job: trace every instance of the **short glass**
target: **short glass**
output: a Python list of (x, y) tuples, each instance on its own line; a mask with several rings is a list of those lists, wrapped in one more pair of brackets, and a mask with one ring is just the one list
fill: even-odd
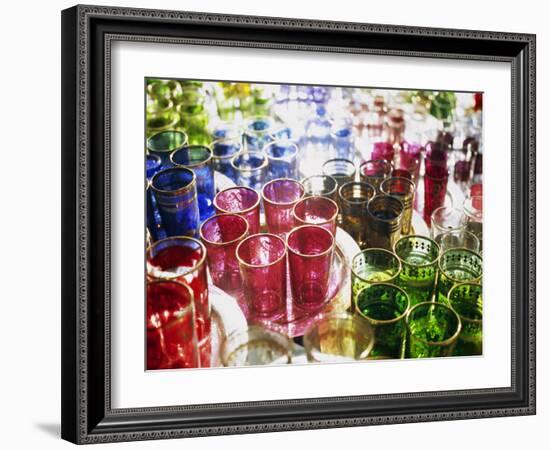
[[(338, 159), (331, 159), (325, 162), (322, 167), (323, 174), (331, 176), (336, 180), (339, 188), (344, 184), (355, 180), (356, 169), (354, 164), (351, 160), (336, 158)], [(342, 222), (340, 198), (338, 196), (337, 201), (340, 211), (338, 218), (338, 223), (341, 224)]]
[(292, 358), (293, 343), (288, 337), (281, 333), (256, 325), (251, 325), (245, 330), (241, 330), (235, 331), (225, 338), (221, 347), (221, 358), (222, 364), (226, 367), (251, 366), (277, 364), (291, 364)]
[(404, 355), (404, 348), (406, 328), (405, 323), (405, 318), (410, 306), (409, 298), (404, 290), (392, 284), (384, 283), (375, 283), (360, 290), (357, 295), (356, 302), (356, 313), (365, 320), (373, 327), (375, 335), (374, 345), (368, 359), (401, 359)]
[(146, 135), (148, 138), (163, 131), (176, 129), (180, 120), (179, 115), (174, 110), (174, 106), (171, 100), (167, 98), (159, 98), (157, 99), (148, 99), (146, 110)]
[(282, 178), (269, 181), (262, 189), (262, 196), (267, 227), (269, 232), (285, 238), (287, 233), (291, 231), (295, 224), (295, 220), (292, 213), (294, 207), (299, 200), (303, 198), (304, 194), (304, 189), (301, 183), (295, 180), (286, 178)]
[(215, 212), (213, 204), (213, 199), (216, 193), (214, 178), (214, 171), (212, 161), (212, 151), (208, 146), (198, 145), (192, 145), (190, 146), (185, 146), (173, 152), (170, 157), (172, 164), (176, 167), (184, 167), (190, 169), (195, 173), (197, 186), (199, 212), (201, 222), (212, 216)]
[(400, 261), (402, 269), (396, 283), (406, 291), (409, 297), (412, 306), (422, 302), (432, 301), (434, 296), (437, 279), (439, 255), (439, 247), (436, 242), (426, 237), (414, 235), (402, 237), (395, 245), (394, 252)]
[(313, 324), (308, 328), (303, 337), (303, 341), (309, 363), (364, 361), (368, 358), (374, 344), (374, 331), (368, 322), (355, 315), (344, 312), (334, 312), (326, 314), (322, 314), (318, 316)]
[(428, 358), (452, 356), (459, 335), (461, 330), (461, 322), (459, 317), (455, 311), (442, 303), (424, 302), (416, 305), (411, 308), (406, 316), (407, 334), (406, 357), (411, 358)]
[(296, 179), (298, 175), (298, 157), (299, 149), (297, 144), (289, 140), (276, 140), (265, 145), (263, 151), (266, 156), (268, 161), (267, 178), (270, 180), (281, 178), (285, 178)]
[(349, 182), (341, 186), (339, 190), (339, 201), (342, 218), (342, 227), (358, 244), (360, 248), (364, 248), (367, 244), (368, 228), (368, 214), (367, 207), (369, 200), (375, 196), (375, 189), (369, 184), (362, 182)]
[(324, 175), (314, 175), (303, 179), (301, 182), (304, 187), (306, 196), (320, 196), (329, 198), (336, 202), (338, 198), (338, 185), (337, 180), (330, 176)]
[(403, 212), (401, 233), (404, 235), (409, 235), (412, 231), (412, 220), (414, 199), (416, 187), (412, 181), (405, 178), (395, 177), (391, 177), (384, 180), (380, 185), (380, 189), (383, 194), (398, 198), (403, 204)]
[(438, 242), (440, 241), (442, 235), (450, 231), (460, 231), (465, 230), (466, 225), (463, 213), (459, 210), (448, 206), (440, 206), (433, 211), (431, 217), (431, 223), (430, 234), (431, 238)]
[(368, 214), (368, 234), (367, 239), (368, 247), (375, 248), (383, 248), (388, 250), (392, 250), (401, 233), (403, 213), (404, 208), (402, 202), (397, 198), (387, 195), (381, 194), (372, 198), (368, 204), (367, 208)]
[(439, 276), (437, 289), (438, 291), (438, 301), (448, 304), (448, 294), (452, 287), (457, 284), (467, 282), (481, 282), (482, 276), (483, 264), (482, 257), (477, 253), (467, 249), (459, 248), (454, 248), (446, 251), (441, 254), (439, 261)]
[(338, 213), (338, 205), (332, 200), (328, 198), (319, 196), (314, 196), (301, 199), (295, 205), (292, 212), (296, 226), (307, 225), (318, 225), (328, 230), (333, 235), (335, 235), (337, 226), (336, 221)]
[(161, 160), (162, 168), (166, 168), (171, 167), (170, 157), (171, 153), (187, 145), (188, 141), (187, 135), (183, 131), (167, 130), (155, 134), (148, 138), (147, 143), (147, 149), (149, 154), (157, 155)]
[(482, 250), (483, 238), (483, 210), (482, 195), (475, 195), (464, 200), (463, 210), (464, 210), (466, 225), (466, 229), (472, 233), (478, 238), (480, 245), (480, 251)]
[(233, 157), (242, 151), (242, 145), (239, 138), (222, 138), (212, 142), (211, 146), (213, 154), (213, 160), (214, 170), (225, 175), (235, 182), (237, 179), (235, 171), (231, 163)]
[(250, 235), (259, 233), (260, 227), (260, 195), (253, 189), (248, 187), (236, 186), (221, 191), (214, 197), (214, 203), (217, 213), (235, 213), (245, 218), (248, 222)]
[(240, 186), (246, 186), (259, 191), (265, 181), (267, 173), (268, 161), (266, 155), (260, 152), (242, 152), (237, 154), (232, 158), (231, 163), (233, 169), (236, 175), (236, 183)]
[(147, 283), (147, 299), (146, 326), (147, 330), (146, 363), (146, 370), (186, 368), (195, 368), (199, 366), (193, 292), (187, 285), (174, 281), (156, 281)]
[(433, 211), (444, 205), (447, 187), (449, 172), (445, 163), (431, 163), (430, 165), (426, 164), (424, 179), (424, 204), (423, 217), (427, 224), (431, 227), (431, 218)]
[(197, 236), (199, 225), (199, 211), (197, 199), (196, 181), (196, 177), (192, 170), (185, 168), (172, 168), (163, 170), (154, 175), (151, 181), (151, 189), (155, 199), (157, 208), (159, 213), (163, 228), (167, 236)]
[(328, 299), (328, 291), (335, 241), (333, 234), (326, 229), (315, 225), (305, 225), (294, 229), (287, 235), (287, 243), (289, 264), (290, 284), (292, 292), (292, 298), (294, 307), (301, 311), (314, 311), (323, 306)]
[(255, 234), (243, 240), (237, 247), (236, 253), (242, 277), (245, 300), (248, 307), (249, 319), (276, 320), (282, 317), (286, 312), (287, 291), (286, 250), (285, 242), (279, 237), (273, 234)]
[(352, 295), (352, 299), (351, 312), (355, 311), (355, 301), (360, 290), (375, 283), (383, 282), (395, 284), (401, 270), (401, 264), (398, 258), (391, 252), (385, 249), (371, 248), (362, 251), (354, 256), (351, 263)]
[(391, 173), (392, 169), (391, 165), (388, 161), (382, 160), (370, 160), (362, 163), (359, 168), (360, 180), (372, 185), (379, 193), (380, 191), (380, 186), (383, 180), (389, 177)]
[(206, 247), (198, 240), (193, 238), (179, 236), (160, 240), (148, 247), (146, 257), (146, 265), (148, 282), (159, 280), (178, 281), (190, 287), (193, 292), (195, 313), (196, 330), (199, 349), (200, 367), (209, 367), (211, 358), (211, 312), (208, 293), (208, 285), (206, 265)]
[(450, 305), (460, 317), (462, 326), (454, 352), (454, 356), (463, 356), (480, 355), (483, 353), (482, 348), (482, 329), (483, 315), (482, 286), (477, 283), (468, 283), (456, 284), (449, 292), (449, 301)]
[(236, 255), (236, 249), (239, 243), (248, 236), (248, 223), (245, 218), (234, 214), (217, 214), (208, 219), (201, 225), (200, 232), (200, 237), (207, 250), (207, 261), (209, 270), (213, 283), (229, 294), (234, 294), (242, 288), (242, 280)]
[(255, 117), (251, 119), (246, 123), (243, 135), (243, 141), (247, 152), (261, 152), (266, 144), (268, 144), (271, 140), (271, 135), (274, 131), (274, 123), (268, 116), (263, 117)]
[(473, 251), (479, 253), (480, 249), (480, 244), (478, 238), (472, 233), (468, 231), (464, 230), (452, 230), (439, 235), (438, 238), (441, 253), (442, 252), (454, 248), (465, 248)]

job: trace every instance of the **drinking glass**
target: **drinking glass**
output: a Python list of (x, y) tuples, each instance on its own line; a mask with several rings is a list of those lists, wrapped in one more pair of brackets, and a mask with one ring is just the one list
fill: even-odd
[(413, 207), (415, 192), (415, 186), (413, 182), (405, 178), (395, 177), (391, 177), (384, 180), (380, 185), (380, 189), (383, 194), (397, 198), (403, 203), (403, 212), (401, 233), (404, 235), (410, 234), (412, 230), (412, 223)]
[(418, 187), (418, 183), (423, 147), (419, 144), (405, 141), (400, 144), (400, 148), (397, 169), (401, 169), (409, 171), (412, 176), (412, 180)]
[(243, 281), (244, 294), (250, 317), (254, 319), (276, 320), (282, 317), (286, 312), (286, 302), (287, 296), (286, 285), (287, 281), (286, 262), (286, 249), (284, 240), (273, 234), (255, 234), (243, 240), (237, 247), (236, 253)]
[(253, 152), (261, 152), (266, 144), (271, 141), (271, 135), (274, 130), (274, 123), (269, 117), (265, 116), (251, 118), (251, 119), (246, 123), (243, 136), (243, 140), (246, 151)]
[[(335, 159), (330, 159), (323, 164), (322, 169), (323, 174), (331, 176), (337, 181), (338, 189), (345, 183), (354, 181), (356, 172), (355, 165), (352, 160), (337, 158)], [(340, 211), (338, 215), (338, 223), (342, 224), (341, 207), (339, 196), (337, 197), (337, 202)]]
[(426, 164), (424, 179), (424, 206), (423, 217), (427, 224), (431, 227), (431, 216), (434, 210), (444, 205), (447, 188), (448, 178), (449, 173), (446, 164), (430, 163), (432, 164)]
[(215, 212), (213, 204), (213, 199), (216, 193), (214, 181), (214, 173), (212, 161), (212, 151), (209, 147), (200, 145), (186, 146), (175, 151), (171, 154), (170, 159), (172, 163), (175, 167), (184, 167), (192, 170), (196, 177), (198, 197), (198, 203), (201, 222), (212, 216)]
[(227, 367), (248, 366), (274, 364), (291, 364), (293, 344), (291, 340), (283, 334), (267, 328), (256, 325), (249, 325), (246, 330), (239, 330), (235, 331), (225, 338), (222, 344), (221, 351), (221, 356), (222, 364)]
[(410, 300), (412, 306), (422, 302), (431, 301), (434, 294), (437, 277), (439, 254), (439, 247), (437, 243), (426, 237), (414, 235), (402, 237), (395, 245), (394, 252), (400, 261), (402, 268), (396, 283), (406, 291)]
[(441, 206), (434, 210), (431, 216), (431, 222), (430, 235), (436, 242), (440, 242), (441, 236), (450, 231), (462, 232), (466, 226), (464, 216), (460, 210), (447, 206)]
[(438, 300), (444, 303), (448, 303), (448, 293), (453, 286), (460, 283), (469, 282), (481, 282), (483, 265), (481, 256), (477, 253), (467, 249), (459, 248), (453, 248), (442, 253), (439, 260), (439, 277), (437, 289), (438, 291)]
[(456, 312), (449, 307), (441, 303), (423, 302), (412, 307), (409, 311), (406, 317), (406, 323), (408, 332), (407, 341), (407, 358), (427, 358), (452, 356), (461, 328), (461, 322), (459, 317)]
[(403, 210), (403, 203), (397, 198), (387, 195), (381, 194), (372, 198), (368, 204), (367, 208), (368, 214), (368, 230), (367, 241), (368, 247), (381, 248), (392, 250), (395, 243), (399, 238), (402, 226)]
[(380, 191), (380, 185), (384, 179), (389, 177), (391, 173), (392, 168), (391, 164), (387, 161), (383, 160), (372, 160), (361, 163), (359, 170), (360, 176), (360, 181), (362, 181), (372, 185), (379, 193)]
[(245, 218), (249, 225), (249, 234), (257, 234), (260, 229), (260, 197), (254, 189), (240, 186), (236, 186), (221, 191), (214, 197), (214, 203), (217, 213), (235, 213)]
[(482, 195), (475, 195), (471, 197), (466, 199), (465, 199), (463, 207), (466, 221), (466, 229), (472, 233), (478, 238), (481, 252), (482, 248), (482, 242), (483, 216)]
[(198, 233), (199, 221), (199, 211), (197, 199), (196, 182), (196, 177), (192, 170), (184, 168), (173, 168), (160, 171), (151, 179), (151, 187), (162, 224), (162, 226), (167, 236), (196, 236)]
[(148, 282), (159, 280), (178, 281), (190, 287), (193, 292), (195, 315), (195, 324), (199, 349), (200, 367), (209, 367), (211, 356), (211, 312), (208, 294), (208, 286), (206, 264), (206, 248), (199, 240), (189, 237), (177, 236), (158, 241), (147, 248), (146, 263)]
[(296, 226), (306, 225), (307, 224), (318, 225), (328, 230), (334, 236), (336, 232), (336, 220), (338, 213), (338, 205), (332, 200), (326, 197), (315, 196), (304, 198), (298, 201), (295, 205), (292, 212)]
[(146, 137), (148, 138), (163, 131), (177, 129), (180, 118), (178, 114), (174, 110), (173, 102), (167, 98), (159, 98), (153, 99), (149, 97), (147, 101), (146, 112)]
[(242, 151), (242, 145), (239, 138), (222, 138), (212, 142), (213, 162), (214, 170), (227, 176), (235, 183), (237, 179), (235, 171), (231, 163), (233, 157)]
[(212, 126), (212, 130), (211, 135), (214, 140), (231, 139), (236, 139), (242, 142), (242, 136), (241, 129), (235, 121), (227, 121), (222, 120), (215, 122)]
[(302, 184), (304, 187), (306, 197), (307, 196), (320, 196), (329, 198), (336, 202), (338, 198), (338, 184), (336, 180), (332, 176), (322, 175), (312, 175), (302, 180)]
[(368, 227), (367, 229), (368, 215), (367, 206), (369, 201), (375, 194), (375, 190), (371, 185), (361, 182), (349, 182), (341, 186), (339, 190), (339, 201), (342, 217), (342, 224), (343, 228), (358, 244), (361, 249), (367, 245)]
[(380, 141), (373, 144), (373, 148), (371, 154), (371, 160), (384, 160), (391, 164), (394, 158), (394, 148), (393, 144), (389, 142)]
[(151, 136), (147, 141), (147, 147), (148, 153), (159, 156), (161, 160), (162, 169), (171, 167), (170, 157), (171, 153), (187, 145), (187, 135), (181, 131), (171, 130), (165, 130), (167, 131), (162, 131)]
[(482, 323), (483, 315), (482, 288), (481, 284), (468, 282), (455, 285), (449, 292), (449, 301), (450, 305), (460, 317), (462, 326), (454, 352), (454, 356), (461, 356), (482, 355)]
[(355, 151), (353, 135), (353, 130), (349, 127), (345, 126), (335, 127), (333, 125), (333, 130), (331, 133), (331, 139), (334, 152), (337, 158), (350, 159), (354, 159), (355, 155)]
[(231, 163), (236, 175), (236, 183), (240, 186), (246, 186), (259, 191), (264, 183), (267, 173), (268, 160), (264, 153), (252, 151), (238, 153), (232, 158)]
[(309, 363), (336, 362), (345, 362), (367, 360), (374, 343), (374, 331), (367, 321), (363, 320), (358, 316), (343, 312), (333, 312), (326, 314), (322, 314), (318, 316), (312, 325), (308, 328), (303, 337), (303, 341)]
[(398, 359), (403, 357), (406, 327), (405, 318), (410, 306), (409, 298), (404, 290), (394, 285), (386, 283), (376, 283), (361, 289), (358, 293), (355, 306), (357, 314), (364, 319), (373, 327), (375, 338), (374, 344), (368, 359)]
[(242, 285), (242, 279), (240, 274), (238, 261), (236, 255), (236, 249), (239, 243), (247, 237), (249, 227), (246, 219), (235, 214), (218, 214), (209, 218), (201, 225), (200, 232), (200, 237), (207, 250), (207, 261), (209, 270), (213, 283), (229, 294), (233, 294), (241, 289)]
[(157, 281), (147, 283), (147, 307), (146, 326), (147, 330), (146, 363), (147, 370), (186, 368), (194, 368), (199, 367), (193, 293), (189, 287), (176, 281)]
[(267, 156), (268, 164), (267, 172), (269, 180), (280, 178), (285, 178), (296, 179), (298, 174), (297, 169), (299, 148), (295, 143), (289, 140), (276, 140), (265, 145), (263, 149), (264, 154)]
[(268, 182), (262, 189), (262, 196), (267, 227), (270, 232), (284, 238), (289, 231), (294, 227), (294, 218), (292, 212), (295, 205), (304, 195), (304, 187), (297, 181), (292, 179), (282, 178)]
[(156, 155), (151, 154), (147, 154), (146, 157), (146, 176), (147, 180), (149, 180), (157, 173), (161, 170), (162, 162), (160, 157)]
[(441, 252), (454, 248), (465, 248), (479, 253), (480, 249), (480, 244), (478, 238), (472, 233), (468, 231), (464, 230), (453, 230), (444, 233), (438, 236), (438, 239)]

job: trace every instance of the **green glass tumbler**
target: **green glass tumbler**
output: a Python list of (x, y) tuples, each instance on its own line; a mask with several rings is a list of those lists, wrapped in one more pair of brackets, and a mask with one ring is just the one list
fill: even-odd
[(386, 283), (377, 283), (360, 290), (357, 296), (356, 309), (357, 314), (364, 319), (373, 327), (375, 335), (375, 342), (368, 359), (400, 359), (404, 356), (405, 318), (410, 306), (409, 298), (404, 290), (394, 285)]
[(398, 258), (391, 252), (387, 250), (378, 248), (371, 248), (358, 253), (353, 257), (351, 266), (352, 280), (352, 298), (351, 311), (355, 312), (355, 304), (356, 298), (361, 289), (370, 286), (375, 283), (385, 282), (386, 283), (394, 283), (398, 277), (401, 270), (401, 264)]
[(457, 284), (467, 282), (481, 282), (482, 276), (482, 257), (476, 252), (463, 248), (453, 248), (442, 253), (439, 259), (439, 276), (437, 288), (438, 294), (437, 300), (443, 303), (449, 304), (448, 295), (452, 287)]
[(394, 253), (400, 261), (402, 269), (396, 283), (406, 291), (410, 299), (411, 305), (415, 305), (422, 302), (432, 301), (436, 284), (437, 278), (439, 255), (439, 246), (431, 239), (418, 235), (404, 236), (395, 244)]
[(455, 285), (449, 292), (449, 301), (451, 306), (460, 317), (462, 324), (462, 328), (454, 352), (454, 356), (469, 356), (482, 354), (482, 319), (483, 315), (482, 288), (481, 284), (468, 282)]
[(409, 311), (406, 317), (407, 334), (406, 357), (411, 358), (427, 358), (452, 356), (461, 328), (461, 322), (459, 316), (453, 309), (441, 303), (423, 302), (412, 307)]

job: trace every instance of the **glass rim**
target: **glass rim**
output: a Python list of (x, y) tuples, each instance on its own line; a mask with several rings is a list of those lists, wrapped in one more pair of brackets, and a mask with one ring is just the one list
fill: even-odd
[[(259, 206), (260, 202), (260, 196), (257, 191), (252, 188), (245, 186), (232, 186), (219, 192), (214, 196), (213, 203), (216, 209), (223, 212), (223, 213), (227, 213), (244, 214), (252, 211)], [(257, 197), (253, 205), (244, 209), (236, 211), (230, 211), (223, 208), (219, 206), (217, 200), (220, 195), (231, 190), (238, 190), (242, 189), (255, 193), (253, 194)]]
[[(247, 237), (240, 242), (236, 248), (235, 253), (239, 263), (247, 267), (254, 268), (266, 268), (274, 265), (282, 261), (286, 257), (287, 253), (287, 247), (285, 241), (279, 236), (275, 234), (271, 233), (257, 233)], [(239, 253), (242, 245), (248, 241), (259, 238), (260, 237), (267, 237), (274, 238), (282, 243), (283, 247), (282, 255), (275, 260), (269, 263), (263, 264), (252, 264), (247, 262), (243, 260)]]
[[(393, 196), (399, 195), (405, 197), (414, 195), (416, 189), (416, 185), (413, 181), (403, 177), (395, 176), (391, 176), (384, 179), (380, 184), (380, 188), (382, 193), (386, 195)], [(410, 192), (403, 194), (398, 194), (386, 192), (383, 185), (390, 183), (389, 182), (397, 180), (406, 184), (411, 188)]]
[[(459, 283), (454, 285), (449, 291), (447, 295), (448, 301), (449, 299), (449, 304), (452, 309), (454, 309), (451, 302), (451, 294), (455, 289), (456, 288), (461, 287), (467, 285), (479, 287), (482, 292), (482, 284), (478, 282), (472, 281), (466, 281), (468, 282)], [(484, 319), (472, 319), (464, 316), (464, 320), (469, 323), (478, 324), (482, 324), (483, 320)], [(461, 319), (462, 321), (463, 317), (463, 316), (455, 310)]]
[(332, 164), (342, 163), (347, 165), (353, 167), (353, 172), (350, 174), (346, 174), (346, 176), (353, 177), (354, 177), (357, 171), (357, 169), (354, 162), (353, 161), (346, 158), (333, 158), (328, 160), (323, 163), (322, 168), (323, 175), (327, 175), (333, 177), (334, 179), (334, 175), (330, 174), (326, 174), (325, 171), (327, 165)]
[(324, 194), (308, 194), (311, 196), (327, 196), (337, 192), (338, 188), (338, 184), (336, 179), (333, 177), (329, 175), (319, 174), (314, 174), (316, 175), (311, 175), (302, 179), (302, 180), (299, 181), (304, 185), (304, 190), (307, 192), (305, 185), (306, 182), (312, 179), (317, 178), (326, 178), (330, 180), (330, 181), (334, 183), (334, 188), (332, 189), (328, 192)]
[[(221, 160), (230, 159), (242, 152), (243, 152), (243, 148), (242, 144), (238, 138), (225, 137), (223, 138), (219, 138), (212, 141), (209, 146), (212, 150), (212, 159), (217, 160)], [(214, 147), (225, 141), (234, 141), (238, 144), (239, 148), (236, 152), (229, 155), (216, 155), (214, 152)]]
[[(303, 196), (294, 206), (292, 210), (292, 216), (298, 221), (304, 225), (301, 226), (310, 225), (324, 225), (330, 223), (336, 219), (339, 213), (339, 209), (336, 202), (330, 198), (320, 195), (311, 195), (309, 196)], [(296, 214), (296, 208), (300, 202), (304, 202), (310, 199), (322, 199), (330, 202), (335, 208), (335, 213), (328, 219), (322, 222), (313, 223), (307, 222)]]
[[(175, 196), (183, 194), (191, 190), (196, 184), (196, 174), (191, 169), (181, 166), (173, 167), (161, 170), (154, 175), (150, 180), (151, 184), (151, 189), (155, 192), (164, 195)], [(154, 184), (155, 179), (160, 175), (169, 172), (174, 172), (175, 171), (179, 172), (183, 171), (190, 172), (192, 176), (191, 181), (184, 186), (175, 190), (169, 190), (161, 189), (157, 188)]]
[[(441, 243), (446, 237), (457, 233), (461, 235), (465, 235), (469, 238), (475, 240), (477, 250), (474, 250), (479, 253), (480, 242), (478, 237), (473, 233), (465, 228), (452, 229), (444, 232), (439, 235)], [(448, 250), (454, 248), (468, 248), (466, 247), (452, 247), (447, 249)], [(442, 246), (443, 245), (439, 245), (441, 250)]]
[[(464, 212), (470, 216), (474, 216), (477, 219), (481, 219), (482, 221), (483, 215), (483, 195), (475, 194), (477, 195), (471, 195), (465, 198), (463, 202), (463, 208)], [(478, 199), (481, 201), (482, 209), (479, 209), (473, 206), (474, 199)]]
[[(146, 146), (148, 152), (165, 153), (170, 153), (180, 149), (188, 145), (188, 137), (187, 133), (179, 130), (169, 129), (164, 129), (151, 135), (147, 140)], [(149, 145), (149, 141), (158, 136), (165, 133), (178, 134), (183, 135), (184, 139), (182, 144), (172, 149), (165, 150), (151, 149)]]
[[(363, 181), (349, 181), (341, 185), (338, 190), (338, 197), (341, 202), (345, 202), (346, 204), (355, 205), (367, 203), (376, 196), (376, 190), (374, 186), (367, 182)], [(365, 187), (371, 191), (372, 195), (368, 198), (364, 200), (358, 201), (351, 201), (343, 196), (342, 193), (345, 188), (349, 188), (352, 186), (356, 186)]]
[[(231, 165), (234, 170), (241, 172), (247, 172), (252, 173), (250, 172), (260, 171), (264, 169), (268, 166), (268, 162), (267, 157), (263, 152), (259, 151), (244, 151), (236, 154), (231, 158)], [(245, 156), (246, 155), (261, 155), (262, 163), (258, 167), (250, 168), (242, 168), (237, 166), (235, 161), (239, 157)]]
[[(243, 239), (248, 234), (250, 226), (247, 220), (238, 214), (234, 213), (221, 213), (213, 215), (204, 221), (201, 225), (199, 229), (199, 234), (201, 239), (210, 245), (219, 247), (232, 244), (238, 241)], [(220, 217), (228, 217), (228, 216), (240, 218), (239, 219), (245, 222), (245, 229), (243, 233), (236, 238), (229, 241), (221, 242), (216, 242), (208, 239), (204, 236), (203, 232), (203, 228), (205, 224), (211, 221)]]
[[(148, 91), (150, 101), (146, 101), (146, 114), (154, 116), (168, 112), (173, 109), (174, 105), (172, 100), (167, 97), (157, 97), (152, 95)], [(162, 102), (166, 102), (166, 106), (162, 107), (156, 111), (152, 112), (148, 111), (149, 104), (153, 104)], [(149, 88), (150, 84), (148, 87)]]
[[(402, 265), (406, 265), (418, 268), (428, 267), (432, 265), (437, 264), (438, 265), (441, 254), (440, 247), (433, 239), (420, 235), (415, 234), (403, 236), (396, 241), (393, 247), (393, 253), (400, 261)], [(432, 245), (434, 245), (437, 252), (436, 258), (428, 263), (418, 264), (411, 263), (402, 258), (397, 252), (397, 246), (401, 241), (405, 241), (412, 238), (427, 241)]]
[(359, 166), (359, 172), (360, 176), (365, 177), (381, 178), (382, 177), (379, 175), (368, 175), (363, 173), (363, 167), (367, 165), (368, 164), (374, 163), (378, 163), (383, 165), (385, 169), (387, 168), (391, 171), (384, 170), (384, 175), (381, 176), (386, 179), (385, 173), (391, 173), (392, 165), (390, 162), (384, 159), (373, 159), (371, 160), (363, 161)]
[[(146, 286), (146, 291), (149, 287), (149, 286), (161, 284), (175, 284), (185, 288), (189, 296), (189, 305), (185, 306), (184, 308), (179, 310), (183, 313), (191, 313), (193, 322), (195, 321), (195, 305), (194, 307), (195, 300), (193, 290), (188, 285), (177, 280), (167, 279), (155, 279), (151, 281), (147, 281)], [(165, 328), (166, 326), (170, 326), (173, 321), (179, 318), (174, 318), (164, 325), (160, 327), (152, 327), (146, 326), (146, 331), (151, 330), (156, 330)], [(149, 320), (146, 321), (149, 323)], [(146, 296), (147, 298), (147, 291)]]
[[(483, 276), (483, 258), (479, 253), (467, 248), (463, 247), (456, 247), (448, 249), (441, 253), (438, 264), (438, 268), (442, 274), (450, 280), (456, 283), (460, 283), (476, 281), (481, 280)], [(443, 258), (446, 254), (450, 252), (455, 252), (453, 251), (457, 251), (469, 253), (473, 256), (479, 259), (481, 268), (482, 268), (480, 276), (467, 280), (459, 280), (449, 275), (447, 271), (443, 269), (442, 264)]]
[[(450, 307), (443, 303), (437, 302), (429, 302), (421, 302), (411, 307), (408, 312), (405, 318), (406, 326), (409, 333), (417, 340), (421, 342), (426, 345), (434, 347), (443, 347), (448, 345), (454, 342), (458, 337), (461, 331), (462, 327), (462, 323), (459, 314)], [(410, 317), (413, 312), (420, 307), (424, 307), (428, 305), (434, 307), (441, 307), (446, 309), (456, 316), (458, 325), (456, 332), (450, 337), (443, 341), (427, 341), (416, 336), (411, 332), (410, 327)]]
[[(454, 230), (461, 230), (466, 227), (466, 223), (462, 217), (462, 213), (459, 209), (454, 207), (454, 205), (449, 206), (443, 205), (434, 209), (430, 217), (430, 222), (432, 226), (436, 226), (437, 228), (446, 232)], [(449, 209), (449, 212), (443, 217), (447, 217), (454, 213), (458, 213), (461, 217), (459, 226), (450, 228), (448, 227), (445, 228), (439, 225), (437, 220), (435, 220), (435, 214), (445, 209)]]
[(356, 277), (362, 281), (369, 284), (373, 284), (373, 282), (367, 280), (357, 273), (354, 267), (354, 263), (356, 259), (362, 256), (366, 253), (376, 252), (385, 254), (397, 262), (397, 270), (395, 274), (389, 279), (383, 282), (387, 283), (395, 279), (400, 275), (402, 268), (401, 262), (394, 253), (384, 248), (379, 248), (373, 247), (362, 250), (354, 255), (351, 261), (350, 267), (351, 269), (352, 275)]
[[(147, 274), (151, 276), (155, 280), (171, 281), (192, 273), (201, 270), (206, 260), (207, 254), (207, 250), (204, 244), (198, 239), (188, 236), (171, 236), (157, 241), (150, 245), (146, 250), (146, 268)], [(149, 260), (151, 256), (151, 251), (161, 243), (165, 243), (169, 241), (179, 241), (177, 240), (186, 241), (191, 241), (198, 244), (201, 249), (201, 256), (197, 264), (183, 273), (176, 274), (168, 276), (159, 276), (151, 275), (149, 271)], [(157, 267), (156, 265), (151, 267)]]
[[(261, 190), (261, 197), (263, 201), (273, 205), (280, 206), (289, 206), (294, 204), (302, 200), (305, 196), (305, 189), (301, 182), (297, 180), (291, 178), (287, 178), (283, 177), (284, 178), (278, 178), (268, 181), (270, 182), (265, 183)], [(272, 184), (278, 181), (286, 181), (294, 183), (301, 188), (301, 192), (300, 196), (297, 200), (289, 202), (277, 202), (267, 198), (264, 191), (267, 186)]]
[[(270, 130), (272, 130), (274, 123), (270, 116), (264, 115), (257, 115), (251, 117), (245, 121), (244, 126), (244, 133), (247, 134), (259, 135), (264, 134), (271, 135)], [(265, 121), (268, 125), (267, 128), (260, 130), (256, 130), (248, 128), (251, 124), (261, 120)]]
[[(383, 194), (379, 194), (372, 197), (367, 206), (367, 213), (377, 221), (385, 223), (391, 223), (398, 220), (402, 217), (405, 210), (404, 203), (400, 199), (390, 195)], [(380, 218), (371, 213), (370, 206), (374, 200), (384, 197), (398, 202), (401, 206), (401, 210), (399, 214), (395, 217), (391, 219), (386, 219)]]
[[(306, 258), (316, 258), (324, 256), (334, 250), (336, 245), (336, 240), (332, 233), (325, 228), (321, 226), (312, 224), (306, 224), (294, 228), (289, 232), (287, 234), (285, 244), (288, 251), (298, 256)], [(314, 227), (317, 229), (321, 229), (329, 235), (331, 239), (331, 245), (327, 249), (320, 253), (312, 255), (308, 255), (301, 252), (293, 248), (289, 244), (289, 239), (292, 234), (296, 232), (301, 232), (304, 228)]]
[[(269, 142), (264, 145), (261, 151), (269, 160), (280, 161), (284, 161), (290, 158), (298, 156), (299, 149), (298, 144), (293, 141), (289, 139), (276, 139)], [(289, 144), (285, 147), (290, 147), (294, 148), (295, 152), (291, 155), (282, 156), (278, 157), (276, 156), (272, 156), (267, 153), (267, 149), (273, 145), (282, 142)]]
[[(213, 152), (209, 145), (197, 144), (192, 144), (190, 145), (185, 145), (178, 149), (171, 152), (170, 156), (170, 160), (175, 167), (196, 168), (203, 165), (207, 165), (211, 161), (213, 157)], [(173, 158), (176, 153), (188, 149), (192, 149), (195, 148), (202, 148), (207, 149), (208, 153), (208, 157), (205, 159), (195, 163), (183, 164), (175, 162)]]
[[(355, 309), (358, 314), (363, 318), (368, 321), (372, 324), (379, 325), (387, 325), (399, 322), (401, 320), (406, 316), (408, 312), (411, 307), (410, 303), (410, 299), (408, 295), (405, 290), (394, 284), (386, 282), (376, 282), (363, 287), (359, 290), (355, 296), (356, 298), (353, 303), (355, 303)], [(357, 299), (363, 290), (369, 289), (376, 286), (385, 286), (394, 289), (398, 291), (404, 295), (407, 301), (407, 306), (403, 312), (398, 317), (391, 319), (387, 320), (377, 319), (372, 318), (363, 313), (359, 308)]]

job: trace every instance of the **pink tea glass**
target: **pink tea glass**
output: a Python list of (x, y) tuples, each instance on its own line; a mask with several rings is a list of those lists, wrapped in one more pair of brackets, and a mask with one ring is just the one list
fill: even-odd
[(258, 234), (260, 227), (260, 196), (254, 189), (242, 186), (236, 186), (221, 191), (214, 197), (214, 205), (217, 213), (232, 213), (237, 214), (243, 217), (248, 221), (250, 234)]
[(295, 180), (284, 178), (274, 180), (264, 185), (262, 192), (262, 196), (267, 226), (269, 232), (280, 236), (284, 238), (289, 231), (294, 227), (294, 218), (292, 214), (293, 209), (296, 204), (304, 195), (304, 188), (302, 184)]

